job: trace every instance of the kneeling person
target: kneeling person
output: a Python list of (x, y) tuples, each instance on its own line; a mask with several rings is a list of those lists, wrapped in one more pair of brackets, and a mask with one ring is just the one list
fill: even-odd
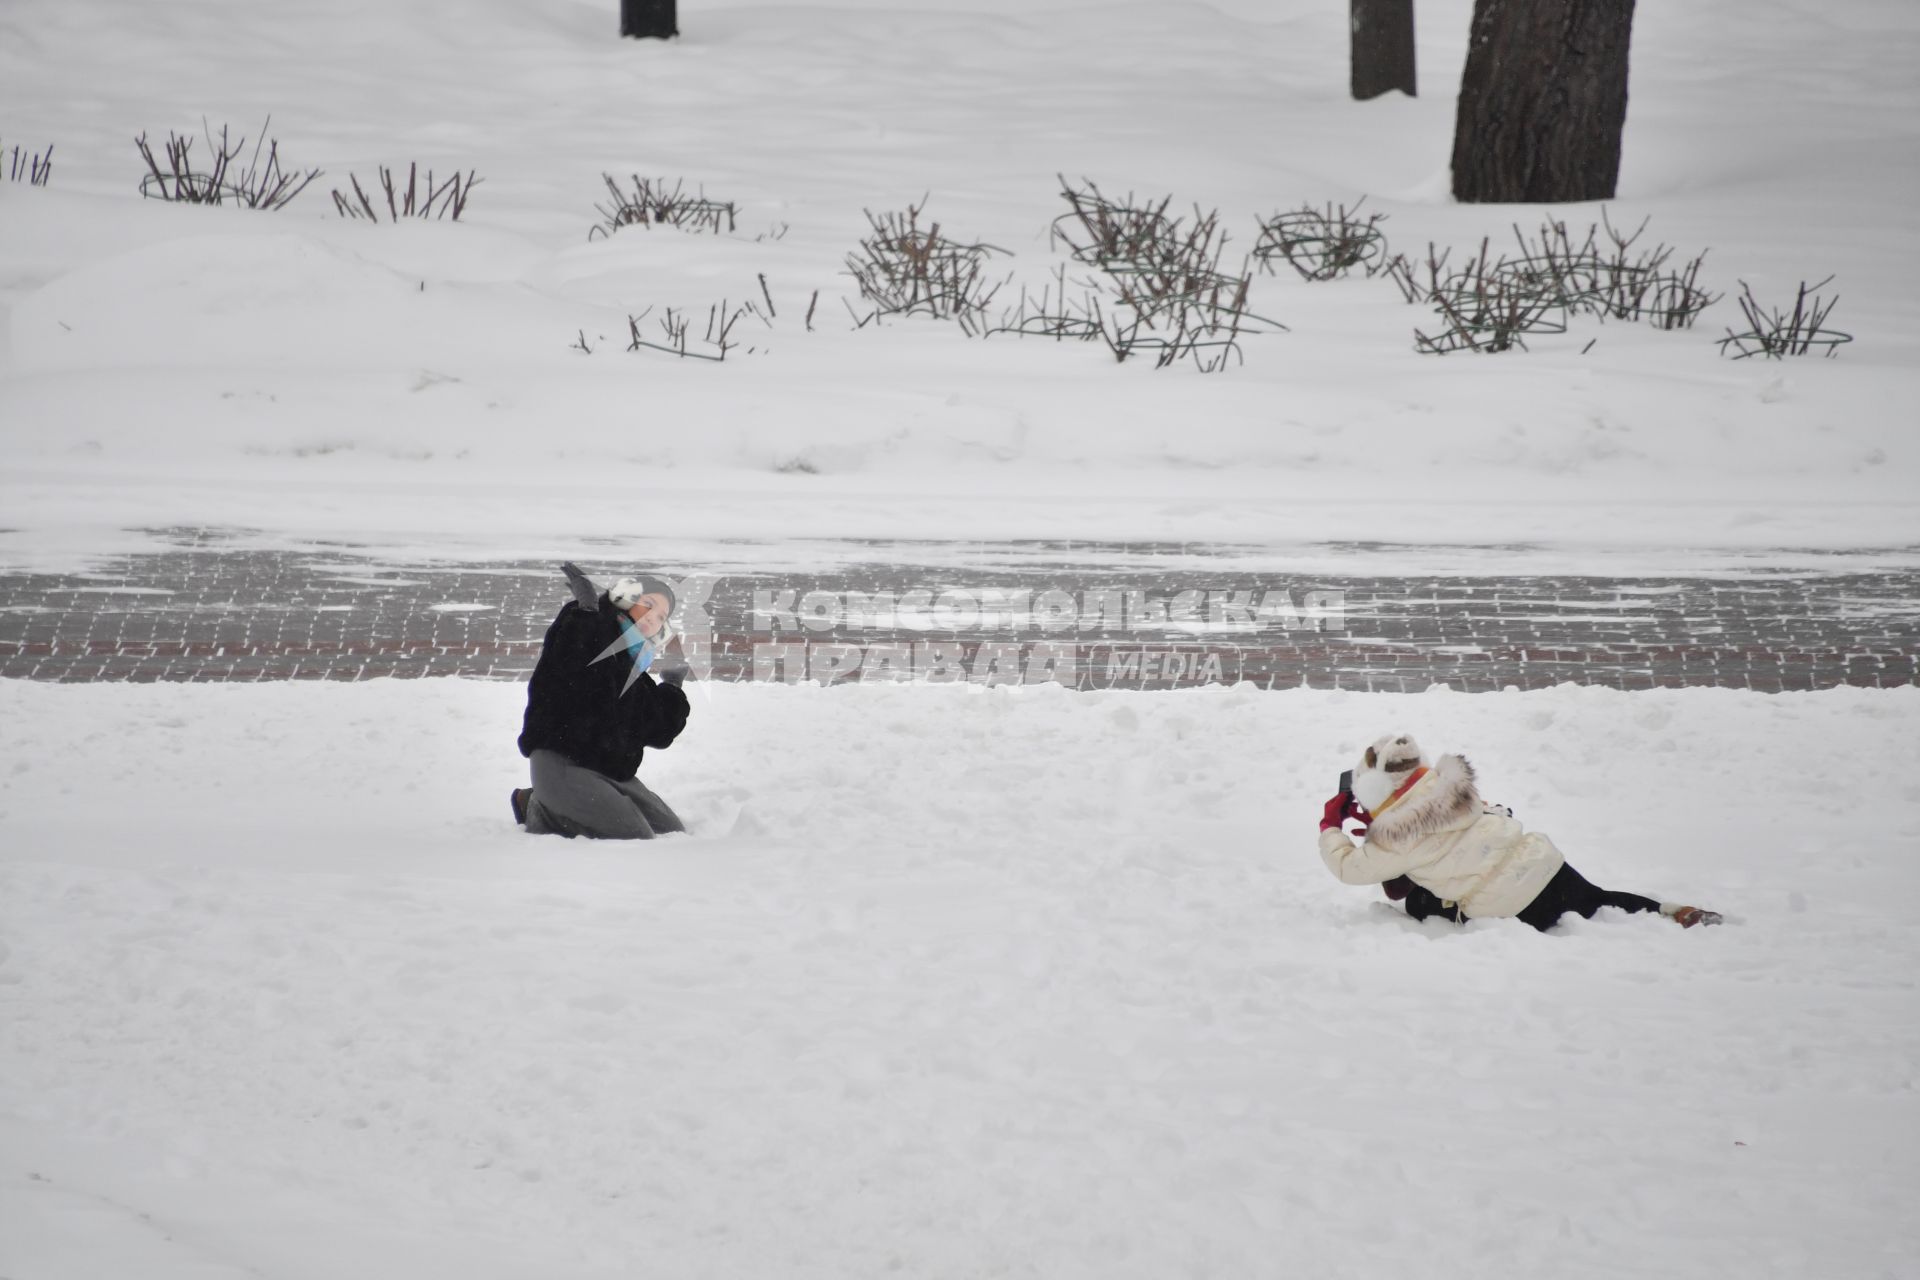
[(691, 708), (680, 684), (687, 671), (683, 663), (656, 660), (671, 638), (669, 619), (676, 601), (671, 585), (656, 576), (624, 578), (602, 593), (571, 564), (564, 566), (576, 597), (562, 608), (549, 628), (530, 685), (518, 750), (529, 760), (532, 786), (512, 792), (513, 815), (530, 833), (617, 839), (645, 839), (686, 828), (672, 809), (636, 778), (645, 748), (668, 748), (684, 729)]

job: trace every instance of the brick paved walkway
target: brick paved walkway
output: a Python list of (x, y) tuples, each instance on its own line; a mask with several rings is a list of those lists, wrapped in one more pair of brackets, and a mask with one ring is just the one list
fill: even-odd
[[(1416, 691), (1436, 682), (1469, 691), (1575, 682), (1630, 689), (1699, 685), (1771, 691), (1914, 684), (1920, 621), (1920, 572), (1751, 572), (1721, 578), (1291, 576), (1206, 565), (1197, 548), (1180, 548), (1179, 571), (1154, 567), (1158, 548), (1080, 547), (1053, 565), (1026, 546), (978, 571), (887, 562), (843, 565), (818, 573), (735, 573), (716, 580), (707, 598), (712, 678), (802, 678), (1058, 679), (1080, 687), (1172, 687), (1250, 680), (1261, 685)], [(392, 562), (337, 545), (280, 551), (236, 550), (220, 531), (173, 531), (166, 550), (126, 558), (83, 574), (0, 573), (0, 677), (63, 681), (222, 681), (432, 676), (525, 679), (566, 587), (549, 562)], [(613, 567), (589, 563), (605, 585)]]

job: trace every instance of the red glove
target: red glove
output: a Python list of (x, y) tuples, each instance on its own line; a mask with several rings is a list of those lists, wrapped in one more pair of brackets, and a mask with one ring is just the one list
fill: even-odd
[[(1328, 801), (1324, 807), (1320, 830), (1342, 828), (1345, 821), (1350, 819), (1361, 822), (1369, 821), (1369, 816), (1351, 793), (1342, 792)], [(1363, 826), (1355, 834), (1364, 835), (1367, 829)]]
[[(1350, 819), (1364, 823), (1374, 818), (1359, 806), (1359, 802), (1350, 791), (1343, 791), (1327, 802), (1327, 808), (1321, 811), (1321, 831), (1331, 831), (1337, 827), (1344, 829), (1344, 823)], [(1359, 827), (1353, 835), (1367, 835), (1366, 827)]]
[(1353, 803), (1353, 796), (1343, 791), (1325, 803), (1319, 830), (1323, 831), (1341, 828)]

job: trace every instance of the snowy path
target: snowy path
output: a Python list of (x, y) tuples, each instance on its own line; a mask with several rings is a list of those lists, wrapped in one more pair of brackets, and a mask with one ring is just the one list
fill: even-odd
[[(0, 682), (0, 718), (14, 728), (0, 790), (0, 1273), (13, 1277), (789, 1276), (1244, 1277), (1267, 1275), (1895, 1276), (1913, 1256), (1919, 952), (1911, 922), (1920, 801), (1907, 778), (1920, 691), (1843, 689), (1811, 694), (1571, 689), (1465, 697), (1228, 690), (1070, 695), (1058, 689), (704, 686), (686, 739), (645, 768), (701, 834), (619, 849), (523, 836), (504, 816), (521, 690), (505, 682), (444, 681), (117, 686)], [(1514, 923), (1424, 929), (1326, 876), (1312, 849), (1313, 820), (1336, 767), (1390, 725), (1472, 754), (1490, 788), (1605, 882), (1709, 903), (1733, 920), (1714, 932), (1613, 915), (1542, 938)]]
[[(1413, 692), (1439, 682), (1466, 691), (1576, 683), (1622, 688), (1717, 686), (1768, 691), (1913, 684), (1920, 622), (1920, 572), (1912, 552), (1750, 552), (1728, 557), (1710, 574), (1678, 562), (1665, 572), (1595, 565), (1582, 573), (1538, 549), (1079, 544), (826, 543), (702, 547), (688, 562), (714, 573), (698, 627), (711, 628), (710, 674), (722, 679), (879, 679), (878, 652), (939, 642), (957, 655), (946, 679), (987, 675), (982, 645), (1014, 643), (1021, 659), (1069, 643), (1077, 660), (1066, 679), (1082, 688), (1187, 688), (1209, 683)], [(223, 681), (449, 675), (525, 679), (564, 591), (552, 559), (394, 555), (340, 542), (255, 545), (235, 530), (181, 530), (148, 554), (96, 557), (84, 572), (0, 571), (0, 677), (71, 681)], [(634, 552), (589, 546), (572, 552), (608, 576)], [(807, 661), (771, 661), (796, 641), (809, 645)]]

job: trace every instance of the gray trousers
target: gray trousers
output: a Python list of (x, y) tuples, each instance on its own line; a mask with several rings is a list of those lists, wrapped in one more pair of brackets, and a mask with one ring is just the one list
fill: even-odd
[(526, 807), (526, 829), (529, 833), (613, 839), (649, 839), (660, 833), (686, 831), (686, 827), (669, 806), (636, 778), (620, 782), (574, 763), (556, 752), (539, 748), (530, 757), (532, 792)]

